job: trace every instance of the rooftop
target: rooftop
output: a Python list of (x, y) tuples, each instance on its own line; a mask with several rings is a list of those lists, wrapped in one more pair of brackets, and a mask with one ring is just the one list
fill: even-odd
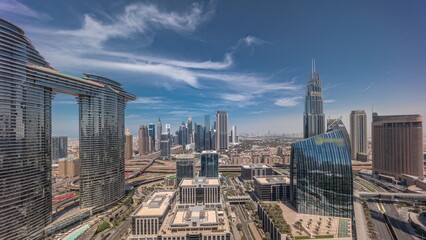
[(402, 115), (384, 115), (380, 116), (376, 113), (373, 113), (373, 123), (376, 122), (391, 122), (395, 121), (396, 122), (415, 121), (422, 121), (422, 116), (418, 114)]
[(185, 160), (189, 159), (192, 160), (196, 157), (195, 156), (194, 154), (179, 154), (175, 156), (177, 160)]
[(265, 168), (263, 169), (271, 168), (271, 167), (265, 164), (244, 164), (240, 166), (243, 168), (249, 169), (258, 168)]
[(165, 214), (168, 207), (171, 203), (171, 199), (175, 196), (175, 191), (169, 190), (171, 191), (160, 191), (154, 192), (144, 201), (139, 209), (137, 209), (133, 216), (143, 217), (162, 216)]
[(217, 151), (211, 150), (207, 150), (209, 151), (202, 151), (201, 155), (202, 154), (217, 154)]
[(195, 227), (211, 225), (218, 225), (217, 217), (217, 210), (213, 208), (211, 209), (207, 209), (203, 206), (192, 206), (186, 209), (180, 209), (176, 211), (174, 219), (171, 223), (171, 227), (175, 226), (176, 227), (190, 226)]
[(254, 180), (260, 183), (261, 184), (288, 184), (290, 183), (290, 179), (287, 177), (280, 175), (269, 175), (271, 176), (254, 177)]
[(220, 185), (219, 178), (210, 178), (202, 177), (199, 177), (195, 178), (191, 178), (183, 179), (180, 185), (181, 186), (186, 186), (203, 185), (201, 186), (209, 185), (218, 186)]

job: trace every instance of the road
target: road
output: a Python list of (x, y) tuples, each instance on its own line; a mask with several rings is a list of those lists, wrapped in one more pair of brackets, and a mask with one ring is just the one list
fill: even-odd
[(249, 220), (249, 221), (247, 220), (242, 212), (243, 212), (240, 205), (235, 205), (236, 213), (240, 220), (241, 221), (242, 227), (244, 234), (245, 235), (247, 240), (256, 240), (254, 239), (253, 239), (251, 234), (249, 228), (248, 224), (253, 221)]
[(113, 232), (111, 230), (111, 235), (106, 239), (108, 240), (117, 240), (121, 239), (124, 234), (130, 229), (131, 225), (131, 217), (127, 217), (125, 221), (120, 224)]

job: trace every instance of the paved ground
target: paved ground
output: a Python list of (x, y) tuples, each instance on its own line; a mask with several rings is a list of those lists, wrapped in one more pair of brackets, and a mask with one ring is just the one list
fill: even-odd
[(361, 240), (366, 239), (368, 239), (369, 234), (368, 233), (366, 220), (363, 207), (359, 199), (357, 197), (354, 202), (354, 209), (355, 215), (356, 227), (355, 225), (357, 235), (357, 239)]

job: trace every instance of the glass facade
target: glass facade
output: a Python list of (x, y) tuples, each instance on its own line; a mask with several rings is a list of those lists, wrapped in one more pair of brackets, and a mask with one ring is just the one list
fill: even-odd
[(208, 152), (206, 151), (201, 154), (201, 170), (199, 174), (199, 176), (204, 177), (219, 177), (219, 169), (218, 154), (215, 152)]
[(290, 168), (291, 200), (293, 204), (300, 213), (328, 216), (332, 216), (352, 218), (353, 214), (353, 186), (352, 165), (350, 155), (349, 146), (342, 129), (334, 131), (300, 141), (292, 144)]
[(315, 72), (315, 68), (313, 66), (313, 71), (309, 78), (307, 82), (305, 103), (304, 122), (304, 138), (307, 138), (321, 134), (325, 132), (325, 117), (323, 111), (322, 88), (322, 84), (319, 76), (319, 72)]
[(51, 104), (55, 91), (77, 96), (80, 107), (80, 133), (81, 201), (82, 207), (97, 207), (104, 204), (108, 204), (124, 196), (124, 107), (127, 100), (136, 98), (123, 90), (117, 82), (109, 79), (87, 74), (85, 78), (74, 77), (54, 70), (35, 49), (22, 30), (7, 21), (0, 19), (0, 156), (0, 223), (0, 235), (2, 239), (42, 239), (44, 233), (43, 229), (51, 221), (52, 201), (51, 168)]

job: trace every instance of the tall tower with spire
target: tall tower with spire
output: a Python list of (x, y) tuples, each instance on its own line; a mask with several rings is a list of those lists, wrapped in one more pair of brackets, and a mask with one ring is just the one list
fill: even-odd
[(162, 123), (160, 117), (158, 118), (157, 127), (157, 134), (156, 149), (158, 152), (160, 149), (161, 136), (162, 132)]
[(319, 72), (316, 71), (315, 64), (315, 59), (312, 59), (312, 72), (309, 77), (307, 81), (306, 94), (305, 102), (304, 123), (304, 138), (308, 138), (314, 136), (325, 133), (325, 117), (323, 111), (322, 86), (322, 84), (319, 76)]

